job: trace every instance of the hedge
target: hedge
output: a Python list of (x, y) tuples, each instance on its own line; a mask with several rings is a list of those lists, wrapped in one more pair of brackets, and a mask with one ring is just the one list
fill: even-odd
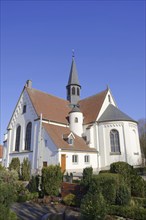
[(109, 207), (108, 214), (113, 215), (119, 216), (132, 219), (137, 220), (145, 220), (146, 218), (146, 209), (140, 207), (130, 206), (124, 206), (112, 205)]
[(93, 194), (98, 193), (102, 193), (103, 196), (107, 203), (112, 204), (118, 204), (122, 205), (124, 204), (128, 204), (130, 199), (130, 191), (126, 184), (124, 187), (124, 180), (122, 176), (117, 174), (105, 173), (103, 173), (96, 176), (93, 176), (91, 183), (90, 182), (89, 192)]

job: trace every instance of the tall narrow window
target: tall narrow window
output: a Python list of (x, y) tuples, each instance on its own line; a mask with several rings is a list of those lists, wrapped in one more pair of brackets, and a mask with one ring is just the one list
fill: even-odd
[(30, 150), (31, 148), (31, 136), (32, 124), (30, 121), (27, 125), (26, 130), (25, 143), (25, 150)]
[(15, 151), (19, 151), (20, 145), (20, 137), (21, 131), (21, 127), (20, 124), (17, 128), (16, 133), (16, 138), (15, 147)]
[(110, 138), (111, 148), (111, 152), (120, 153), (120, 147), (119, 132), (116, 130), (114, 129), (110, 131)]
[(23, 114), (26, 113), (26, 105), (24, 105), (23, 108)]
[(75, 87), (73, 87), (72, 90), (72, 95), (75, 95)]
[(80, 91), (78, 87), (77, 89), (77, 93), (78, 97), (80, 95)]
[(111, 103), (111, 99), (110, 95), (108, 95), (108, 99), (109, 103)]
[(68, 96), (70, 96), (70, 88), (67, 89), (68, 93)]

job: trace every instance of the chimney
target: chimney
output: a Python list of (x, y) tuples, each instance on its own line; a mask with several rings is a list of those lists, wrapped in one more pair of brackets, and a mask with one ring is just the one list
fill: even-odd
[(32, 81), (31, 80), (27, 80), (25, 86), (26, 87), (31, 89), (32, 87)]

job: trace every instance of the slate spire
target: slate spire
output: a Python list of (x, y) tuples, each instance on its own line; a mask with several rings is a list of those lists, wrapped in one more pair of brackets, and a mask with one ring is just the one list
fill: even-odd
[(77, 105), (77, 104), (80, 99), (80, 91), (81, 87), (79, 83), (77, 70), (76, 67), (74, 55), (74, 51), (72, 55), (72, 60), (70, 72), (68, 83), (66, 87), (67, 91), (67, 100), (69, 100), (72, 105)]

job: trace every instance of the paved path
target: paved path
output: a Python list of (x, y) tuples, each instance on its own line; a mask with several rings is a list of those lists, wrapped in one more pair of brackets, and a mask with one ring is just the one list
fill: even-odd
[(34, 203), (28, 202), (24, 202), (26, 203), (14, 203), (12, 206), (12, 210), (16, 213), (20, 220), (41, 220), (42, 216), (43, 216), (47, 213), (58, 213), (62, 212), (63, 213), (65, 209), (65, 206), (61, 205), (42, 205)]

